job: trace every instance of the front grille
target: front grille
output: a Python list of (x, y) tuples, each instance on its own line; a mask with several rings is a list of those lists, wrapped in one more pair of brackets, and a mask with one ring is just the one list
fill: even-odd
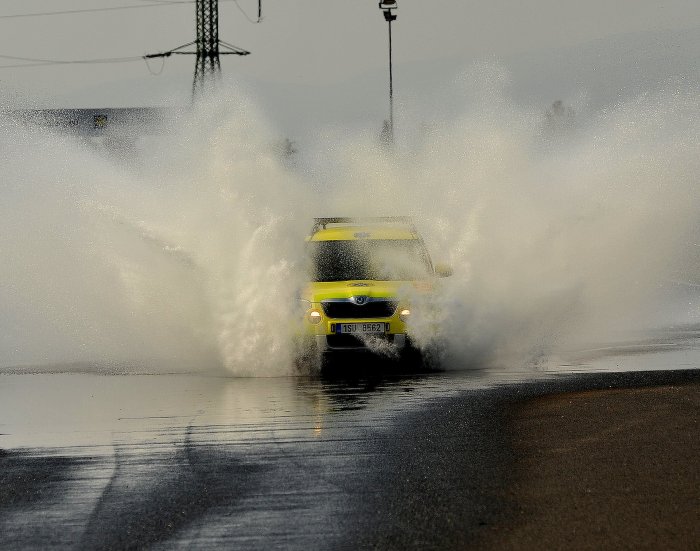
[(382, 300), (375, 301), (370, 301), (362, 305), (358, 305), (348, 301), (325, 301), (321, 303), (324, 311), (327, 317), (335, 319), (344, 318), (366, 319), (377, 318), (387, 318), (393, 316), (398, 304), (394, 301)]
[[(328, 347), (332, 349), (348, 349), (365, 348), (367, 347), (367, 343), (357, 336), (351, 335), (328, 335), (326, 336)], [(391, 344), (394, 340), (394, 334), (389, 334), (387, 335), (379, 335), (367, 338), (376, 341), (380, 340)]]

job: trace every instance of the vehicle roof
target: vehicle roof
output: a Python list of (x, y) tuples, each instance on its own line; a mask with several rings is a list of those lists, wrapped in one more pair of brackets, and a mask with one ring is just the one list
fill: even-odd
[(329, 224), (324, 228), (317, 229), (307, 240), (312, 241), (368, 240), (382, 240), (386, 239), (395, 240), (410, 240), (419, 239), (411, 225), (407, 224)]

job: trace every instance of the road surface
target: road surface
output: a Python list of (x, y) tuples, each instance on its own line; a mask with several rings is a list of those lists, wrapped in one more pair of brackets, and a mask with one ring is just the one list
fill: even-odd
[[(0, 546), (4, 549), (48, 548), (73, 549), (186, 548), (286, 549), (373, 548), (538, 548), (544, 541), (550, 546), (596, 547), (595, 542), (687, 548), (697, 544), (700, 513), (700, 430), (700, 362), (690, 369), (616, 372), (600, 360), (584, 368), (591, 373), (474, 373), (405, 374), (385, 372), (310, 378), (239, 379), (199, 374), (95, 374), (81, 367), (0, 374)], [(614, 365), (640, 354), (615, 355)], [(657, 351), (660, 363), (670, 351)], [(627, 540), (618, 540), (624, 526)], [(699, 356), (691, 350), (689, 363)]]

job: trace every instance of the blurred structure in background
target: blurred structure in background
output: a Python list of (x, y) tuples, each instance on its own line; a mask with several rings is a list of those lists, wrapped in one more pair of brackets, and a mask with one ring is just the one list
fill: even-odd
[[(144, 59), (160, 58), (169, 57), (173, 55), (196, 55), (196, 60), (192, 91), (193, 101), (206, 90), (214, 86), (221, 76), (220, 55), (236, 55), (243, 56), (250, 55), (249, 51), (237, 47), (224, 41), (219, 38), (219, 11), (218, 0), (196, 0), (196, 30), (197, 36), (195, 41), (184, 44), (166, 52), (145, 55)], [(186, 48), (195, 45), (195, 52)], [(259, 6), (259, 21), (262, 15)]]

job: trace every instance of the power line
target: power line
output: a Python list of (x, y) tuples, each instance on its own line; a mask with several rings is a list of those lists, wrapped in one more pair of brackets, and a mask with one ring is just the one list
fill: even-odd
[(151, 3), (145, 4), (131, 5), (111, 6), (99, 8), (88, 8), (71, 10), (67, 10), (44, 12), (37, 12), (18, 14), (14, 14), (0, 15), (0, 19), (6, 19), (25, 18), (51, 16), (69, 15), (76, 14), (126, 10), (159, 7), (164, 7), (181, 4), (192, 4), (195, 0), (165, 0), (160, 2), (151, 0)]
[(61, 64), (100, 63), (115, 63), (142, 59), (142, 56), (119, 57), (109, 58), (84, 59), (82, 60), (58, 60), (52, 59), (32, 58), (4, 55), (0, 55), (0, 58), (21, 61), (46, 63)]
[(254, 24), (258, 24), (262, 22), (261, 5), (261, 0), (259, 0), (258, 5), (258, 15), (257, 20), (252, 19), (244, 9), (240, 5), (238, 0), (232, 0), (238, 9), (250, 23)]
[[(149, 3), (130, 5), (108, 6), (100, 8), (89, 8), (69, 10), (62, 10), (42, 12), (34, 12), (18, 14), (12, 14), (0, 15), (0, 19), (10, 19), (55, 16), (68, 15), (114, 11), (149, 8), (168, 7), (187, 4), (194, 4), (197, 0), (140, 0), (143, 2), (149, 2)], [(242, 12), (243, 11), (237, 0), (219, 0), (222, 2), (234, 2)], [(254, 23), (261, 22), (252, 20), (243, 12), (249, 20)]]
[[(209, 73), (216, 79), (220, 73), (219, 55), (250, 55), (248, 51), (233, 45), (218, 38), (218, 2), (232, 1), (251, 23), (260, 23), (262, 19), (262, 0), (258, 0), (258, 19), (254, 22), (242, 8), (237, 0), (207, 0), (206, 5), (204, 0), (140, 0), (150, 4), (98, 8), (12, 15), (0, 15), (0, 19), (99, 12), (148, 7), (159, 7), (176, 4), (197, 4), (198, 24), (198, 36), (196, 40), (162, 53), (142, 56), (65, 60), (25, 57), (0, 54), (0, 59), (25, 62), (8, 65), (0, 65), (0, 69), (11, 69), (68, 65), (108, 64), (134, 62), (144, 59), (150, 74), (160, 74), (164, 67), (165, 59), (174, 54), (197, 55), (197, 65), (193, 91), (202, 86)], [(148, 63), (150, 58), (160, 58), (164, 61), (159, 72), (154, 73)], [(196, 45), (197, 51), (184, 51), (186, 47)], [(222, 52), (220, 46), (224, 48)]]
[(8, 65), (0, 65), (0, 69), (22, 68), (31, 67), (38, 67), (56, 65), (85, 64), (99, 64), (122, 63), (137, 61), (142, 59), (142, 56), (121, 57), (107, 58), (72, 60), (62, 60), (22, 57), (16, 56), (0, 55), (0, 58), (10, 60), (23, 61), (27, 63)]

